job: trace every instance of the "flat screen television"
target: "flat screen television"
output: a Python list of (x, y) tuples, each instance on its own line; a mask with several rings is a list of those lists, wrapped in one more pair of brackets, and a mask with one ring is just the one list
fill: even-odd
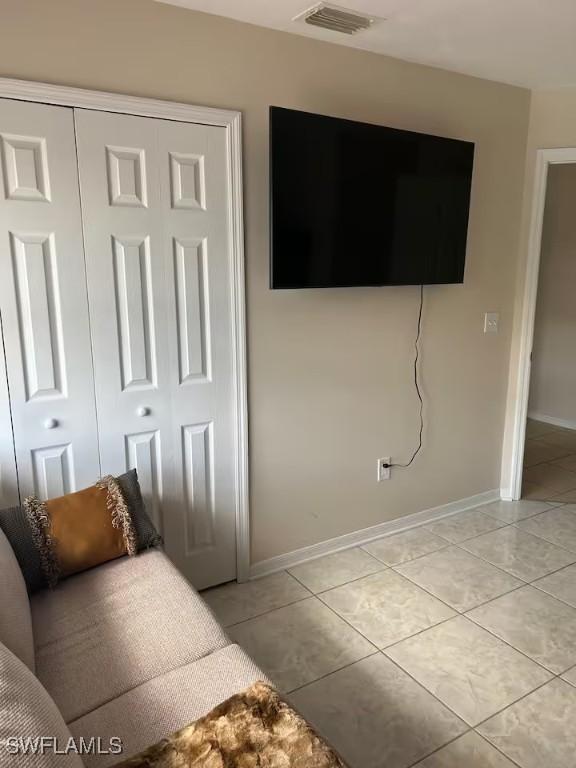
[(271, 287), (276, 289), (452, 283), (463, 283), (474, 150), (473, 143), (275, 107), (270, 107), (270, 173)]

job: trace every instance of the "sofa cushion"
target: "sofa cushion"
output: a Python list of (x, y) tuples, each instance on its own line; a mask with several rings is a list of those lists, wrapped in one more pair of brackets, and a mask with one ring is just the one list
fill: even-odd
[[(113, 736), (119, 736), (123, 743), (122, 759), (132, 756), (206, 714), (217, 705), (258, 680), (266, 681), (266, 677), (238, 645), (230, 645), (197, 661), (167, 673), (138, 687), (70, 724), (70, 729), (76, 738), (98, 736), (106, 741)], [(118, 756), (88, 755), (83, 758), (87, 768), (105, 768), (119, 761)]]
[(149, 550), (135, 557), (119, 559), (73, 577), (61, 583), (52, 591), (39, 592), (31, 600), (38, 676), (56, 702), (67, 722), (76, 719), (118, 696), (157, 676), (196, 660), (230, 643), (226, 635), (203, 601), (161, 551)]
[[(57, 755), (51, 744), (44, 754), (34, 754), (12, 753), (17, 746), (8, 740), (15, 738), (32, 739), (42, 736), (55, 738), (58, 749), (65, 751), (72, 736), (56, 706), (46, 691), (27, 666), (9, 650), (0, 643), (0, 768), (12, 768), (16, 766), (24, 768), (83, 768), (83, 763), (79, 756), (73, 752), (66, 755)], [(113, 756), (114, 760), (118, 760), (117, 756)]]
[(4, 533), (0, 529), (0, 584), (2, 588), (2, 597), (0, 601), (0, 641), (34, 672), (35, 667), (33, 634), (30, 604), (23, 575), (11, 546)]

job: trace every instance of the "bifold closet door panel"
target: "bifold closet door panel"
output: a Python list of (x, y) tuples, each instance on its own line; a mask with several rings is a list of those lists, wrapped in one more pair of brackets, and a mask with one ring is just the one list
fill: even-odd
[(170, 540), (180, 544), (171, 549), (173, 558), (183, 571), (191, 574), (195, 585), (208, 586), (236, 578), (236, 460), (232, 303), (231, 282), (232, 266), (229, 219), (231, 198), (225, 128), (187, 124), (172, 121), (158, 121), (165, 263), (170, 276), (168, 286), (170, 345), (173, 355), (171, 370), (171, 395), (173, 407), (173, 438), (177, 460), (175, 468), (181, 501), (169, 520)]
[(104, 471), (117, 472), (135, 466), (156, 523), (161, 525), (168, 554), (198, 588), (233, 579), (236, 575), (235, 537), (236, 497), (233, 377), (232, 312), (230, 281), (229, 205), (230, 201), (226, 132), (221, 128), (84, 110), (75, 111), (86, 250), (101, 458)]
[(170, 359), (168, 343), (166, 270), (162, 253), (163, 247), (157, 128), (154, 120), (87, 110), (75, 110), (79, 172), (83, 215), (101, 463), (103, 473), (117, 474), (136, 467), (149, 513), (159, 529), (163, 528), (162, 511), (174, 487), (173, 458), (171, 442)]
[(0, 213), (0, 304), (20, 491), (22, 497), (34, 493), (45, 499), (93, 484), (100, 474), (99, 463), (82, 233), (75, 145), (73, 113), (71, 109), (2, 99), (0, 103), (1, 180)]

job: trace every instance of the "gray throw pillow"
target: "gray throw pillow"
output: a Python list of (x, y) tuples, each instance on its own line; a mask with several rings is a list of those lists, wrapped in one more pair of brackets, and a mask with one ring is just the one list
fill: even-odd
[(136, 469), (133, 469), (116, 478), (132, 517), (137, 539), (137, 550), (141, 551), (148, 548), (161, 546), (163, 542), (162, 538), (157, 531), (153, 523), (147, 514), (145, 504), (141, 492)]
[[(25, 513), (21, 506), (0, 510), (0, 526), (10, 543), (23, 574), (29, 595), (47, 587), (46, 580), (41, 565), (40, 557), (32, 536), (32, 532)], [(139, 484), (136, 470), (133, 469), (116, 478), (130, 512), (136, 533), (138, 551), (163, 545), (162, 539), (156, 530), (146, 511)]]

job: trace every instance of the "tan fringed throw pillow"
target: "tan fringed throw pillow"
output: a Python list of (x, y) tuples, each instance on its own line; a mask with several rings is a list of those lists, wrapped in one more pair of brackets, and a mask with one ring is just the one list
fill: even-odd
[(122, 556), (136, 554), (136, 535), (131, 515), (116, 479), (111, 476), (106, 476), (93, 486), (77, 492), (45, 501), (41, 501), (32, 495), (26, 499), (23, 506), (32, 531), (34, 542), (40, 555), (41, 565), (48, 585), (52, 587), (62, 578), (80, 572)]

